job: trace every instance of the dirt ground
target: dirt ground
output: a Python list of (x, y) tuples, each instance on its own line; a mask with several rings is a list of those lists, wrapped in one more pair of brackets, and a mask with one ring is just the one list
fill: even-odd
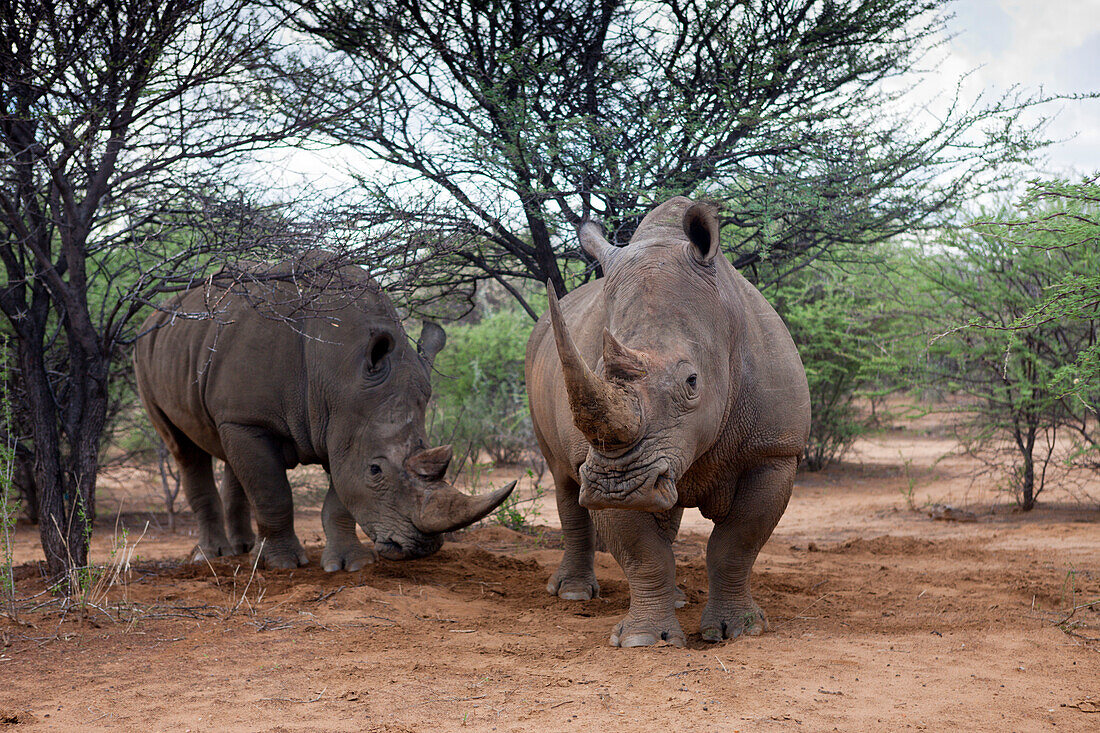
[[(108, 561), (113, 543), (133, 543), (145, 528), (129, 578), (94, 596), (88, 609), (61, 612), (39, 576), (36, 527), (20, 526), (16, 546), (19, 610), (15, 620), (0, 616), (0, 727), (17, 730), (326, 731), (659, 731), (1100, 730), (1100, 603), (1100, 560), (1100, 486), (1048, 491), (1035, 511), (1021, 514), (988, 480), (973, 481), (974, 465), (961, 457), (935, 462), (953, 446), (945, 438), (895, 431), (861, 441), (845, 463), (817, 474), (800, 474), (789, 509), (755, 566), (754, 596), (771, 618), (771, 633), (710, 646), (696, 632), (706, 594), (704, 551), (709, 522), (689, 511), (676, 545), (678, 580), (690, 603), (679, 612), (690, 646), (620, 650), (607, 645), (610, 628), (628, 609), (628, 588), (616, 563), (604, 552), (596, 557), (602, 596), (589, 602), (564, 602), (545, 594), (546, 581), (561, 555), (553, 501), (542, 500), (531, 534), (486, 525), (460, 533), (435, 556), (407, 563), (382, 561), (360, 572), (326, 574), (318, 568), (322, 537), (317, 507), (299, 509), (298, 528), (312, 564), (296, 571), (254, 571), (246, 556), (201, 565), (184, 561), (194, 542), (187, 514), (175, 534), (156, 525), (164, 518), (126, 508), (114, 517), (105, 498), (94, 544), (96, 560)], [(151, 493), (122, 476), (114, 499)]]

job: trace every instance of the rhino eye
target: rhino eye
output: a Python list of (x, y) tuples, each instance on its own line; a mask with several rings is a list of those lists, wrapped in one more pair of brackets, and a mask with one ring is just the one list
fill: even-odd
[(377, 464), (371, 464), (369, 468), (371, 475), (377, 475), (381, 473), (381, 467)]
[(695, 390), (697, 387), (697, 374), (692, 374), (687, 378), (686, 383), (691, 390)]

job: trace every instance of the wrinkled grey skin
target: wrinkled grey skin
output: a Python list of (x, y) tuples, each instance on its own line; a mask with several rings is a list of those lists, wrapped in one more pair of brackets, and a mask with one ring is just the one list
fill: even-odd
[[(460, 493), (442, 481), (451, 456), (450, 446), (427, 449), (424, 422), (432, 361), (446, 340), (441, 327), (426, 323), (416, 349), (411, 346), (388, 299), (362, 270), (347, 266), (322, 279), (308, 267), (291, 282), (263, 280), (264, 273), (283, 273), (302, 264), (255, 268), (257, 281), (189, 290), (146, 320), (134, 356), (137, 384), (150, 418), (180, 467), (185, 494), (200, 523), (197, 556), (233, 555), (255, 549), (267, 567), (292, 568), (307, 563), (306, 554), (294, 531), (292, 497), (285, 471), (299, 464), (321, 464), (331, 476), (321, 515), (327, 540), (321, 563), (326, 571), (357, 570), (380, 555), (388, 559), (415, 559), (440, 549), (443, 533), (476, 521), (500, 504), (513, 487), (477, 499)], [(222, 497), (218, 495), (212, 472), (211, 456), (226, 461)], [(356, 522), (373, 539), (375, 548), (369, 550), (356, 536)], [(214, 319), (188, 320), (171, 313), (200, 313), (214, 311)], [(254, 536), (250, 516), (254, 511), (259, 534)]]
[(684, 507), (696, 507), (716, 524), (707, 546), (709, 597), (700, 622), (703, 639), (712, 641), (765, 631), (767, 619), (750, 594), (751, 566), (788, 504), (797, 463), (810, 429), (809, 395), (804, 370), (789, 333), (773, 309), (719, 252), (717, 216), (712, 208), (678, 196), (649, 212), (626, 248), (611, 247), (592, 222), (581, 226), (581, 245), (600, 261), (606, 276), (574, 290), (558, 303), (550, 291), (551, 312), (540, 319), (527, 345), (526, 375), (535, 432), (555, 480), (558, 507), (565, 538), (565, 554), (547, 589), (563, 599), (589, 599), (599, 592), (592, 564), (596, 530), (622, 567), (631, 589), (630, 611), (610, 635), (613, 646), (645, 646), (664, 640), (681, 647), (686, 641), (674, 610), (684, 600), (676, 588), (672, 545)]

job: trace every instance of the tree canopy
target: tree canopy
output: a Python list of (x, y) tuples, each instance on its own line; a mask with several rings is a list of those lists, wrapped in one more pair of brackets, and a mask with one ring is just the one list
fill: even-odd
[(907, 106), (905, 96), (944, 27), (940, 0), (755, 0), (733, 3), (711, 0), (536, 0), (520, 3), (485, 0), (277, 0), (292, 24), (318, 41), (329, 54), (302, 53), (277, 60), (288, 76), (277, 91), (287, 111), (359, 97), (370, 101), (315, 131), (328, 139), (354, 147), (381, 165), (359, 179), (373, 215), (401, 220), (439, 269), (421, 268), (417, 276), (445, 284), (480, 279), (551, 281), (561, 294), (571, 274), (588, 277), (596, 266), (576, 246), (571, 230), (586, 218), (604, 222), (614, 243), (624, 244), (651, 205), (677, 193), (721, 200), (730, 234), (725, 242), (736, 265), (753, 277), (752, 265), (767, 261), (776, 275), (826, 253), (836, 243), (880, 241), (902, 232), (944, 224), (962, 196), (995, 185), (1035, 147), (1037, 127), (1020, 125), (1019, 111), (1037, 100), (1013, 95), (967, 107), (947, 90), (943, 115), (938, 119)]

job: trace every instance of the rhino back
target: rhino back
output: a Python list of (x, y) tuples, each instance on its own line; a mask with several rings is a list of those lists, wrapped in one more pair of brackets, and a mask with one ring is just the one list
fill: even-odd
[[(150, 331), (137, 342), (135, 360), (142, 397), (204, 451), (225, 460), (217, 429), (224, 422), (259, 426), (289, 438), (302, 432), (304, 373), (302, 365), (300, 337), (287, 324), (264, 318), (239, 298), (227, 296), (214, 319), (182, 319), (160, 311), (145, 322)], [(170, 305), (184, 313), (202, 312), (208, 299), (202, 291), (192, 290)]]
[[(324, 462), (328, 459), (324, 436), (329, 418), (325, 392), (345, 378), (341, 371), (358, 374), (361, 348), (372, 331), (381, 327), (396, 334), (399, 351), (404, 355), (406, 338), (393, 308), (368, 275), (357, 268), (345, 268), (325, 275), (325, 282), (336, 285), (329, 290), (305, 277), (293, 282), (275, 280), (233, 284), (230, 291), (213, 284), (210, 290), (197, 288), (178, 296), (148, 318), (135, 350), (135, 365), (143, 400), (158, 412), (202, 449), (224, 460), (217, 427), (227, 423), (255, 426), (284, 441), (288, 462)], [(259, 271), (263, 274), (284, 275), (285, 264)], [(175, 314), (211, 314), (201, 319), (182, 318)]]
[(804, 368), (795, 345), (783, 321), (759, 291), (730, 265), (722, 271), (722, 288), (738, 292), (744, 328), (740, 341), (731, 357), (740, 364), (740, 383), (731, 397), (731, 411), (720, 441), (742, 458), (799, 455), (808, 437), (810, 418), (810, 398)]

